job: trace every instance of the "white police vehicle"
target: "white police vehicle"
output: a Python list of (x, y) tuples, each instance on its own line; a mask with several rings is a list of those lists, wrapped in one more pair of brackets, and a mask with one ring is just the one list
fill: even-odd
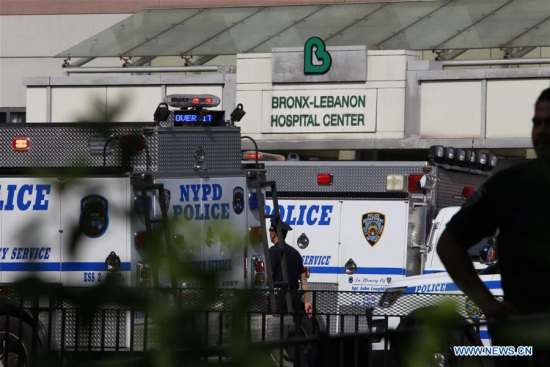
[[(432, 256), (429, 250), (428, 237), (429, 231), (436, 214), (446, 207), (462, 205), (464, 198), (474, 192), (487, 178), (490, 170), (496, 163), (493, 156), (490, 165), (486, 156), (477, 164), (463, 163), (457, 159), (458, 152), (451, 148), (436, 146), (430, 149), (429, 162), (305, 161), (294, 160), (281, 162), (266, 161), (267, 179), (276, 180), (281, 218), (295, 229), (288, 234), (287, 242), (299, 250), (310, 275), (308, 281), (312, 289), (361, 292), (381, 292), (396, 279), (444, 269)], [(273, 212), (273, 203), (267, 202), (268, 213)]]
[[(189, 266), (215, 273), (219, 288), (243, 288), (266, 287), (264, 244), (259, 235), (264, 222), (263, 214), (258, 210), (258, 182), (263, 174), (261, 170), (242, 163), (240, 129), (233, 125), (245, 114), (240, 104), (231, 115), (231, 121), (226, 121), (224, 111), (215, 109), (221, 99), (211, 95), (169, 95), (155, 113), (155, 123), (61, 124), (10, 124), (0, 129), (0, 280), (5, 291), (15, 282), (30, 276), (64, 287), (83, 287), (101, 284), (109, 274), (125, 285), (139, 287), (147, 286), (188, 288), (196, 286), (192, 279), (181, 284), (170, 269), (158, 269), (146, 261), (145, 254), (155, 246), (163, 248), (161, 253), (177, 260), (168, 262), (182, 269)], [(23, 322), (25, 330), (38, 321), (38, 334), (51, 332), (55, 339), (48, 348), (69, 350), (74, 347), (76, 319), (72, 313), (63, 318), (57, 313), (46, 314), (51, 325), (34, 319), (17, 320), (21, 307), (3, 292), (0, 296), (0, 320), (9, 312), (11, 326)], [(91, 335), (88, 345), (92, 348), (116, 348), (121, 350), (141, 342), (130, 339), (130, 322), (137, 326), (145, 321), (138, 314), (133, 321), (128, 313), (106, 319), (103, 332)], [(160, 231), (162, 242), (150, 243), (151, 233)], [(0, 334), (5, 335), (6, 324), (0, 321)], [(66, 344), (60, 345), (63, 332)], [(18, 332), (12, 326), (11, 335)]]
[[(406, 335), (407, 331), (414, 327), (418, 328), (430, 321), (425, 319), (431, 317), (432, 307), (440, 305), (446, 302), (452, 305), (453, 313), (457, 319), (462, 319), (466, 321), (462, 328), (457, 328), (451, 332), (447, 347), (433, 352), (432, 366), (450, 366), (451, 346), (490, 345), (490, 337), (480, 308), (467, 297), (463, 293), (453, 281), (445, 270), (436, 251), (436, 245), (447, 223), (460, 207), (450, 207), (442, 210), (433, 224), (428, 246), (428, 267), (424, 274), (405, 278), (397, 280), (388, 286), (380, 297), (372, 327), (377, 331), (390, 330), (396, 330), (398, 336)], [(497, 297), (503, 297), (501, 281), (495, 247), (495, 237), (489, 237), (484, 239), (470, 249), (469, 253), (480, 278), (490, 291)], [(395, 359), (407, 352), (403, 350), (404, 344), (411, 342), (402, 339), (400, 343), (389, 343), (391, 354)], [(373, 349), (382, 349), (387, 340), (381, 340)]]

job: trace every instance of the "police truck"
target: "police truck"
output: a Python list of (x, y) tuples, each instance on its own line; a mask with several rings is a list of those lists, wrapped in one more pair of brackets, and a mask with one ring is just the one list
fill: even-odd
[[(395, 280), (436, 270), (438, 264), (432, 262), (428, 252), (428, 237), (433, 220), (443, 208), (459, 205), (485, 181), (496, 164), (496, 156), (467, 150), (433, 145), (429, 150), (426, 161), (417, 162), (317, 161), (266, 161), (267, 178), (277, 181), (280, 216), (295, 229), (288, 234), (287, 242), (299, 250), (309, 273), (309, 283), (312, 289), (367, 292), (381, 292)], [(272, 203), (268, 203), (266, 212), (271, 213), (274, 208)]]
[[(30, 306), (11, 288), (16, 282), (30, 278), (64, 288), (100, 285), (108, 279), (115, 279), (121, 285), (141, 289), (165, 287), (175, 289), (193, 289), (199, 283), (192, 277), (177, 276), (184, 269), (194, 269), (203, 274), (215, 274), (213, 288), (268, 288), (264, 254), (266, 249), (264, 215), (260, 209), (264, 171), (241, 162), (241, 130), (234, 125), (245, 113), (240, 103), (227, 121), (224, 112), (216, 109), (221, 99), (212, 95), (169, 95), (156, 109), (153, 123), (83, 123), (7, 125), (0, 130), (0, 323), (3, 362), (10, 352), (27, 364), (31, 351), (56, 350), (147, 350), (153, 338), (144, 331), (151, 320), (141, 312), (122, 312), (118, 310), (105, 310), (96, 328), (81, 326), (76, 309), (47, 300), (32, 307), (47, 307), (32, 313)], [(155, 251), (166, 260), (158, 267), (159, 261), (151, 261), (151, 254)]]

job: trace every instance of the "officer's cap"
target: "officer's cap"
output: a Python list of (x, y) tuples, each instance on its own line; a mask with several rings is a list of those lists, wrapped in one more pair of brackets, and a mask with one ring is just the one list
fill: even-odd
[[(292, 227), (283, 221), (280, 221), (281, 223), (281, 228), (282, 230), (287, 232), (292, 230)], [(277, 218), (272, 218), (271, 221), (271, 227), (275, 230), (277, 229), (277, 225), (279, 221), (280, 220)]]

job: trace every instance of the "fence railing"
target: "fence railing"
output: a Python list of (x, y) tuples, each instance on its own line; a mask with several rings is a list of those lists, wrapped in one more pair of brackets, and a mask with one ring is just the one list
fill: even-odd
[[(224, 363), (256, 365), (250, 358), (251, 354), (272, 366), (403, 366), (409, 353), (425, 353), (431, 360), (456, 361), (471, 361), (451, 355), (452, 345), (481, 346), (487, 328), (483, 316), (467, 298), (461, 295), (405, 294), (389, 303), (382, 299), (383, 293), (327, 291), (310, 291), (315, 313), (309, 317), (302, 311), (293, 315), (281, 314), (268, 309), (267, 292), (263, 290), (131, 289), (119, 289), (117, 295), (102, 295), (91, 288), (82, 289), (54, 288), (34, 294), (17, 293), (14, 289), (4, 287), (0, 291), (3, 306), (0, 318), (1, 359), (4, 366), (12, 365), (33, 366), (59, 365), (60, 361), (70, 365), (93, 365), (93, 361), (128, 361), (146, 366), (176, 366)], [(426, 327), (434, 327), (435, 331), (427, 338)], [(427, 349), (411, 351), (417, 344)]]

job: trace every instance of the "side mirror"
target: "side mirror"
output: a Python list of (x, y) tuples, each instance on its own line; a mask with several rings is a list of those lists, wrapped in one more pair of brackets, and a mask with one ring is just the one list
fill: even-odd
[(496, 259), (496, 251), (493, 243), (484, 246), (480, 249), (479, 254), (479, 258), (481, 263), (484, 264), (488, 264), (493, 263)]

